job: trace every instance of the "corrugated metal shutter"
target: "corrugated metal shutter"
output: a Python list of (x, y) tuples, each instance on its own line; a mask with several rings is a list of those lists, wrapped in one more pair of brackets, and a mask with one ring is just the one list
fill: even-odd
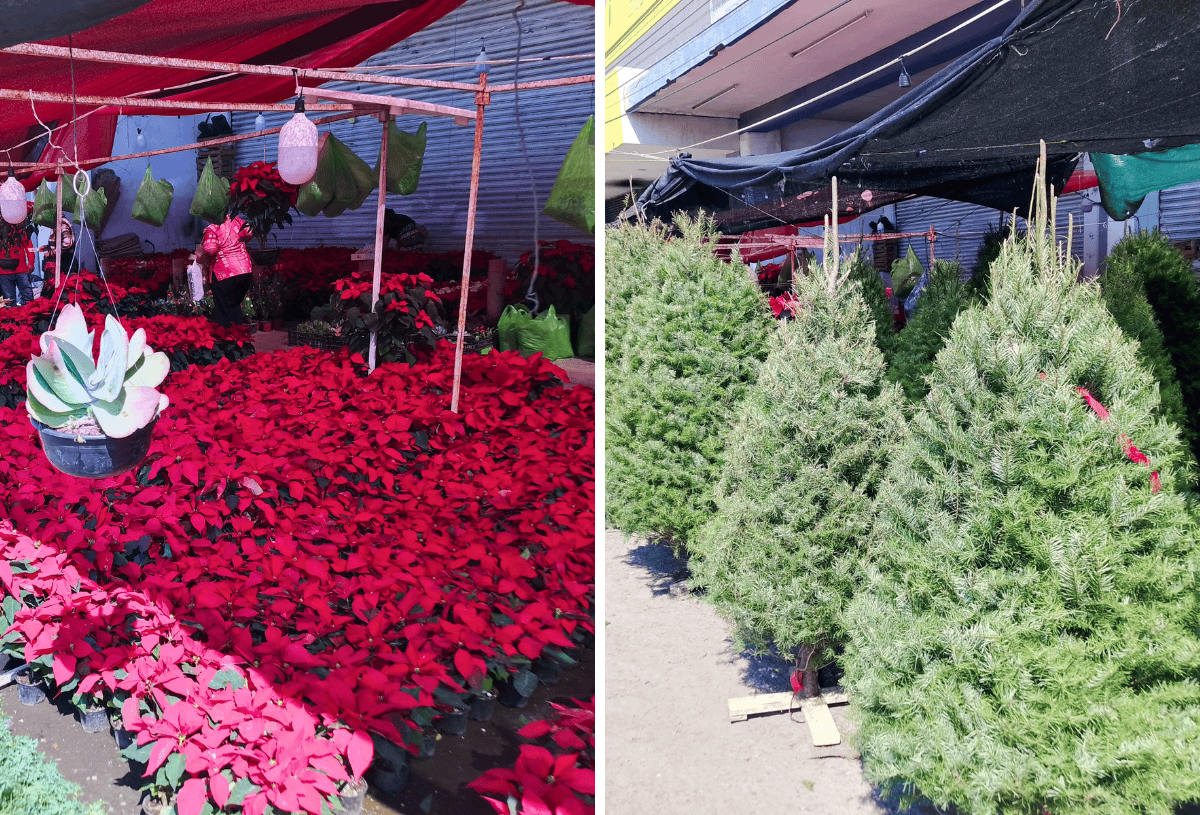
[[(983, 241), (984, 234), (999, 223), (1002, 213), (990, 208), (968, 203), (928, 197), (919, 197), (896, 203), (897, 227), (902, 232), (927, 231), (932, 224), (939, 235), (934, 249), (936, 258), (943, 260), (957, 260), (965, 273), (970, 273)], [(911, 245), (923, 264), (928, 266), (928, 241), (922, 238), (906, 238), (901, 240), (900, 252), (902, 257)]]
[(1187, 240), (1200, 238), (1200, 182), (1194, 182), (1160, 192), (1159, 205), (1161, 229), (1173, 240)]
[[(518, 137), (514, 92), (493, 93), (484, 118), (483, 149), (474, 247), (493, 251), (512, 261), (533, 248), (534, 203), (530, 177)], [(412, 196), (388, 195), (387, 206), (410, 217), (429, 230), (428, 248), (438, 251), (462, 248), (465, 232), (473, 142), (473, 126), (458, 126), (444, 118), (428, 118), (428, 140), (419, 188)], [(513, 59), (516, 55), (517, 28), (510, 7), (483, 0), (469, 0), (454, 13), (367, 61), (366, 65), (414, 64), (473, 61), (484, 41), (490, 59)], [(519, 92), (520, 118), (540, 209), (544, 205), (565, 155), (595, 107), (593, 83)], [(595, 8), (549, 0), (529, 0), (520, 13), (522, 59), (593, 53)], [(331, 219), (294, 214), (293, 226), (273, 233), (280, 246), (303, 247), (321, 245), (365, 246), (374, 239), (376, 211), (373, 195), (361, 208)], [(377, 161), (382, 127), (377, 120), (362, 118), (324, 126), (372, 167)], [(328, 88), (398, 96), (461, 108), (473, 107), (473, 96), (464, 92), (410, 87), (329, 83)], [(588, 60), (521, 63), (518, 79), (528, 81), (593, 73), (594, 63)], [(239, 142), (239, 166), (258, 160), (276, 158), (276, 138)], [(539, 240), (594, 241), (579, 231), (540, 215)], [(475, 81), (473, 68), (463, 67), (402, 73), (429, 79)], [(488, 84), (513, 82), (513, 65), (492, 66)], [(232, 118), (235, 132), (252, 131), (255, 113), (238, 113)], [(414, 131), (423, 119), (412, 114), (396, 120), (401, 130)], [(292, 114), (266, 114), (267, 127), (282, 125)]]
[[(955, 259), (962, 267), (964, 275), (972, 270), (986, 233), (996, 228), (1006, 216), (997, 210), (967, 203), (928, 197), (920, 197), (897, 203), (897, 228), (903, 232), (925, 231), (932, 224), (940, 235), (934, 250), (938, 259)], [(1069, 216), (1073, 216), (1072, 254), (1081, 261), (1083, 257), (1083, 207), (1086, 203), (1086, 197), (1076, 194), (1059, 197), (1056, 221), (1059, 242), (1066, 242)], [(923, 264), (928, 265), (928, 242), (922, 238), (906, 238), (901, 240), (901, 255), (906, 254), (910, 244)], [(1019, 228), (1024, 228), (1024, 219), (1018, 219)]]

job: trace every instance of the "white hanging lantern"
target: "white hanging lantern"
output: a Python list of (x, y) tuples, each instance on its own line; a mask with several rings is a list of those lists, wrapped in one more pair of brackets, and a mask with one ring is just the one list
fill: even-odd
[(318, 155), (318, 138), (317, 127), (305, 117), (303, 99), (299, 98), (296, 103), (295, 112), (291, 120), (284, 125), (279, 135), (278, 160), (278, 171), (285, 182), (297, 186), (308, 183), (315, 175)]
[(27, 216), (26, 195), (25, 189), (10, 171), (9, 177), (0, 187), (0, 214), (7, 223), (14, 225), (22, 223)]

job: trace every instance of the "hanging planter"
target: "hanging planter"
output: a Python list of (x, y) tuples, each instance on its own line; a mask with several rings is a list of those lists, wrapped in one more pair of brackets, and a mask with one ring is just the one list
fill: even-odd
[(32, 424), (39, 432), (45, 454), (53, 467), (69, 475), (87, 478), (106, 478), (133, 469), (147, 454), (157, 418), (170, 401), (156, 390), (168, 373), (171, 365), (165, 353), (153, 351), (146, 343), (145, 330), (139, 328), (131, 338), (111, 315), (106, 316), (98, 360), (92, 360), (93, 332), (89, 332), (82, 310), (74, 304), (66, 305), (52, 330), (42, 335), (38, 343), (42, 353), (27, 364), (27, 410)]

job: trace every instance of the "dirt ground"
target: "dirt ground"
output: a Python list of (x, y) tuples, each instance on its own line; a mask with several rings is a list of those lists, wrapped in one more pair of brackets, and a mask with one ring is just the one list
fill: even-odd
[(820, 813), (824, 815), (882, 815), (896, 810), (880, 802), (863, 776), (859, 756), (844, 737), (851, 732), (843, 706), (830, 708), (844, 738), (841, 746), (814, 748), (806, 725), (783, 714), (757, 716), (731, 725), (727, 705), (728, 698), (789, 690), (787, 664), (774, 659), (750, 658), (735, 651), (727, 624), (702, 600), (672, 588), (686, 573), (686, 566), (673, 557), (669, 548), (609, 530), (605, 538), (605, 812), (609, 815), (694, 815), (698, 813)]
[[(560, 675), (554, 685), (540, 685), (525, 709), (510, 708), (497, 704), (491, 722), (470, 721), (466, 735), (441, 737), (432, 757), (412, 761), (407, 789), (392, 798), (370, 787), (364, 810), (367, 815), (493, 815), (485, 799), (464, 786), (492, 767), (512, 767), (523, 742), (516, 732), (531, 720), (547, 718), (553, 713), (550, 703), (564, 704), (571, 698), (590, 700), (595, 688), (595, 653), (590, 650), (577, 654), (580, 665)], [(140, 768), (136, 771), (120, 755), (110, 731), (93, 734), (84, 733), (69, 704), (51, 699), (31, 707), (20, 704), (15, 683), (0, 690), (0, 708), (11, 720), (12, 733), (37, 739), (41, 753), (56, 762), (63, 777), (82, 787), (81, 801), (105, 801), (112, 815), (136, 815), (140, 812)]]

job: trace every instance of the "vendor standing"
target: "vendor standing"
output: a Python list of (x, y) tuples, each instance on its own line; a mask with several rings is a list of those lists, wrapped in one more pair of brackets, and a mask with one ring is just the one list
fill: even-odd
[(39, 251), (48, 255), (43, 265), (44, 277), (48, 281), (55, 272), (55, 264), (54, 257), (58, 240), (61, 236), (61, 249), (62, 271), (64, 275), (70, 270), (73, 259), (75, 239), (74, 232), (69, 218), (65, 215), (60, 218), (58, 229), (52, 232), (48, 243), (41, 247)]
[(205, 229), (201, 251), (201, 262), (210, 272), (210, 283), (214, 304), (214, 320), (223, 327), (246, 323), (240, 306), (252, 282), (252, 265), (245, 243), (252, 235), (241, 217), (227, 218), (223, 223), (210, 225)]
[(36, 230), (31, 219), (32, 203), (27, 203), (26, 219), (18, 224), (0, 223), (0, 295), (11, 305), (22, 305), (29, 302), (34, 298), (29, 277), (35, 266), (36, 256), (33, 240)]

